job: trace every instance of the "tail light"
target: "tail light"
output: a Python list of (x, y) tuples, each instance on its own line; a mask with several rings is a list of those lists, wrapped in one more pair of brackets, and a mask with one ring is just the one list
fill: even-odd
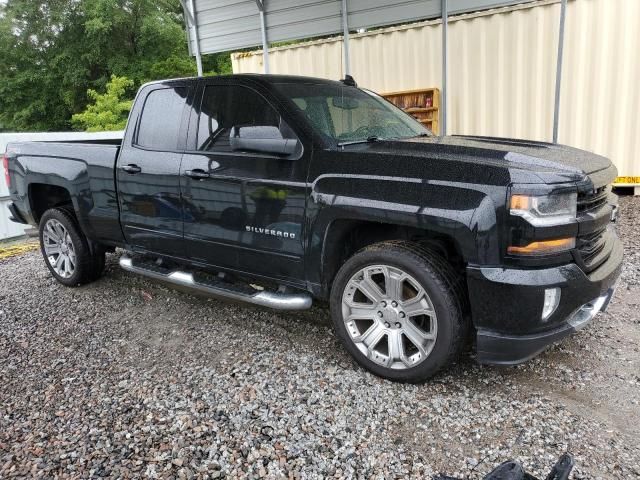
[(9, 188), (10, 184), (9, 165), (7, 152), (3, 156), (3, 165), (5, 177), (7, 188)]

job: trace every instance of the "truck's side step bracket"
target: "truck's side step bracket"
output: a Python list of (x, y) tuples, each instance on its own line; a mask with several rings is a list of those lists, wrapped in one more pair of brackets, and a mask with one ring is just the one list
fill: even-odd
[(138, 262), (124, 254), (120, 259), (119, 264), (124, 270), (162, 281), (216, 297), (258, 305), (278, 310), (302, 310), (309, 309), (312, 304), (312, 297), (306, 292), (286, 293), (263, 291), (257, 290), (247, 285), (237, 285), (222, 281), (217, 281), (211, 277), (178, 270), (169, 270), (157, 265), (144, 262)]

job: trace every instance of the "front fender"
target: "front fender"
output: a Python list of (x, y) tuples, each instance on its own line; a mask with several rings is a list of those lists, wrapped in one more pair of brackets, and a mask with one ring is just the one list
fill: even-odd
[(307, 265), (311, 266), (308, 272), (321, 272), (320, 278), (309, 278), (311, 282), (321, 284), (324, 277), (324, 269), (328, 256), (335, 254), (331, 231), (337, 220), (348, 220), (374, 222), (381, 224), (410, 227), (449, 238), (453, 241), (467, 263), (494, 263), (499, 253), (496, 220), (495, 196), (500, 197), (504, 194), (496, 191), (496, 187), (455, 182), (433, 181), (395, 177), (380, 177), (349, 175), (323, 175), (313, 184), (308, 212), (308, 248)]

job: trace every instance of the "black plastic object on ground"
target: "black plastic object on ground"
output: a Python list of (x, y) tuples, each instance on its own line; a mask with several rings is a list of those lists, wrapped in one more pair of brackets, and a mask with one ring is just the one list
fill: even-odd
[[(541, 480), (525, 472), (519, 461), (511, 460), (503, 463), (497, 467), (491, 472), (482, 479), (484, 480)], [(570, 473), (574, 466), (574, 459), (569, 453), (563, 454), (544, 480), (568, 480)], [(434, 477), (434, 480), (461, 480), (453, 477), (441, 476)]]

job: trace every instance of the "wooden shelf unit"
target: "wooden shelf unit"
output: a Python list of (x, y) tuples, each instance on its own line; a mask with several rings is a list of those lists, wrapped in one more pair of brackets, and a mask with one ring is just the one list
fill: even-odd
[(439, 134), (439, 123), (440, 91), (436, 88), (421, 89), (384, 93), (382, 96), (406, 112), (410, 114), (428, 128), (435, 134)]

